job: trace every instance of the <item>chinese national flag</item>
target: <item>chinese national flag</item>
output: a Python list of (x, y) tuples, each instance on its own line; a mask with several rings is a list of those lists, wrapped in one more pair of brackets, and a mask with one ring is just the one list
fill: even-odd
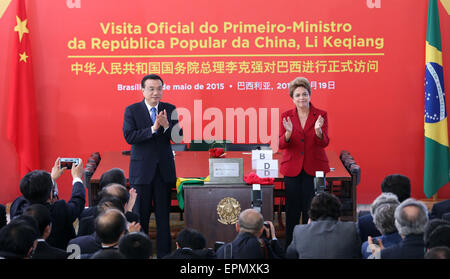
[(39, 168), (39, 139), (37, 117), (33, 75), (32, 58), (31, 54), (30, 37), (29, 21), (26, 15), (25, 0), (18, 0), (16, 18), (16, 24), (11, 32), (14, 47), (11, 53), (12, 57), (10, 66), (11, 72), (9, 83), (9, 98), (7, 130), (7, 137), (14, 145), (17, 153), (20, 177), (31, 171)]

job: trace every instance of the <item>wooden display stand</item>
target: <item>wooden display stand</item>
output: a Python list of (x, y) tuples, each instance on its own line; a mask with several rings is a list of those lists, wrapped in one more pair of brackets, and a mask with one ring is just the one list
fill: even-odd
[[(183, 187), (185, 204), (184, 213), (185, 227), (197, 230), (206, 237), (206, 248), (214, 248), (215, 241), (229, 242), (233, 240), (237, 235), (235, 223), (240, 212), (251, 207), (251, 196), (252, 186), (245, 184), (232, 184), (220, 185), (216, 184), (210, 185), (186, 185)], [(261, 185), (262, 197), (262, 215), (266, 221), (273, 221), (273, 185)]]

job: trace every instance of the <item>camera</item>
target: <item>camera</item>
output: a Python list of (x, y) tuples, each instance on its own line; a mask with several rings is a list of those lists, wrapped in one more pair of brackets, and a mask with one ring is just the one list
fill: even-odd
[(264, 222), (264, 227), (268, 229), (269, 231), (269, 235), (267, 236), (265, 232), (266, 231), (264, 231), (262, 236), (269, 240), (272, 239), (271, 231), (270, 229), (270, 225), (266, 222)]
[(225, 242), (217, 241), (216, 241), (214, 245), (214, 250), (216, 253), (218, 249), (224, 245), (225, 245)]
[(60, 158), (60, 160), (59, 167), (62, 168), (66, 167), (68, 169), (72, 169), (72, 166), (75, 165), (75, 166), (79, 164), (79, 158)]

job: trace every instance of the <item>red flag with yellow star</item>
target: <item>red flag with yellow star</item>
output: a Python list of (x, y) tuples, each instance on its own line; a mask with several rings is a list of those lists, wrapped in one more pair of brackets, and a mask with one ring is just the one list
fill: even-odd
[(11, 32), (14, 46), (11, 54), (13, 57), (11, 65), (11, 76), (9, 90), (8, 123), (7, 121), (7, 137), (14, 145), (17, 153), (20, 176), (23, 177), (26, 173), (39, 168), (39, 139), (34, 85), (30, 39), (29, 21), (26, 15), (25, 0), (18, 0), (16, 17), (16, 24), (14, 28)]

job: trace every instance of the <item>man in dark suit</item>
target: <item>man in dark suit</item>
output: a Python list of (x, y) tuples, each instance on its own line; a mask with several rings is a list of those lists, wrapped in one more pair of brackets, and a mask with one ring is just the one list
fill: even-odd
[[(77, 236), (90, 235), (95, 231), (94, 222), (99, 213), (99, 210), (102, 206), (102, 202), (109, 202), (113, 204), (116, 208), (121, 210), (126, 215), (127, 221), (131, 223), (134, 222), (139, 223), (139, 215), (127, 210), (131, 207), (128, 206), (130, 200), (130, 195), (126, 188), (120, 184), (113, 183), (105, 187), (100, 191), (98, 195), (101, 199), (97, 206), (92, 207), (84, 210), (79, 219), (79, 227), (78, 231)], [(130, 191), (135, 193), (135, 189), (131, 189)], [(135, 200), (132, 200), (133, 206)]]
[(247, 209), (242, 211), (236, 224), (236, 231), (239, 233), (233, 241), (222, 246), (218, 249), (216, 255), (218, 259), (274, 259), (283, 257), (281, 248), (275, 234), (275, 230), (271, 222), (266, 222), (269, 224), (271, 233), (270, 234), (272, 239), (263, 239), (262, 234), (265, 229), (263, 217), (259, 212), (253, 209)]
[[(79, 250), (79, 254), (86, 258), (93, 254), (102, 248), (102, 242), (97, 233), (95, 227), (95, 222), (97, 217), (103, 215), (107, 210), (112, 209), (119, 209), (123, 214), (124, 205), (118, 197), (105, 195), (105, 197), (101, 199), (97, 206), (95, 208), (95, 215), (85, 217), (80, 219), (79, 230), (83, 229), (85, 233), (90, 232), (89, 234), (80, 235), (69, 242), (68, 250), (72, 249)], [(116, 185), (123, 187), (123, 186), (117, 184), (112, 184), (101, 191), (103, 191), (112, 186), (113, 187)], [(127, 193), (126, 190), (123, 192)], [(81, 227), (85, 227), (84, 229)]]
[[(101, 248), (96, 252), (103, 250), (118, 250), (118, 244), (121, 237), (126, 234), (127, 230), (127, 223), (126, 219), (124, 215), (120, 210), (113, 208), (107, 210), (96, 218), (95, 223), (95, 231), (97, 235), (101, 241)], [(81, 258), (84, 259), (92, 257), (92, 254), (81, 254)]]
[(0, 259), (18, 259), (29, 258), (33, 250), (36, 246), (37, 240), (39, 236), (38, 229), (37, 221), (33, 218), (29, 216), (22, 216), (13, 220), (1, 229), (0, 230)]
[(178, 233), (177, 237), (176, 242), (177, 249), (170, 254), (163, 258), (166, 259), (214, 259), (215, 257), (213, 250), (209, 249), (205, 249), (206, 245), (206, 240), (204, 236), (199, 232), (195, 230), (191, 229), (185, 229)]
[(37, 239), (37, 245), (33, 252), (31, 256), (32, 259), (67, 259), (69, 254), (64, 250), (53, 247), (46, 242), (46, 240), (50, 234), (51, 230), (51, 217), (49, 209), (45, 206), (41, 204), (33, 204), (26, 209), (23, 215), (27, 215), (33, 217), (37, 222), (39, 230), (40, 238)]
[[(171, 243), (169, 219), (171, 196), (171, 188), (175, 186), (176, 180), (175, 164), (170, 141), (180, 142), (178, 127), (178, 119), (174, 105), (160, 101), (163, 93), (163, 81), (158, 75), (148, 75), (143, 78), (141, 83), (144, 100), (127, 107), (124, 115), (123, 132), (126, 142), (131, 145), (131, 152), (129, 176), (129, 180), (131, 187), (136, 189), (138, 196), (133, 210), (140, 215), (140, 222), (144, 232), (148, 233), (149, 218), (154, 209), (157, 229), (157, 257), (161, 258), (170, 253), (171, 249)], [(177, 138), (172, 138), (172, 134), (177, 134)], [(174, 133), (171, 131), (175, 127)]]
[(430, 219), (442, 218), (443, 215), (450, 212), (450, 199), (448, 199), (434, 204), (431, 210)]
[(11, 218), (21, 215), (28, 206), (32, 204), (39, 203), (45, 205), (50, 210), (52, 226), (52, 230), (47, 240), (50, 245), (61, 249), (65, 249), (70, 239), (75, 238), (75, 231), (72, 223), (79, 217), (84, 207), (86, 194), (84, 185), (81, 179), (83, 175), (83, 164), (81, 159), (79, 159), (79, 164), (72, 167), (71, 172), (73, 180), (71, 185), (73, 185), (71, 198), (68, 202), (61, 200), (53, 201), (53, 183), (52, 176), (56, 179), (61, 176), (66, 168), (59, 168), (59, 157), (52, 170), (52, 174), (41, 170), (35, 170), (25, 175), (20, 182), (20, 190), (23, 196), (16, 199), (11, 206), (14, 210), (14, 214), (11, 210)]
[(128, 259), (151, 259), (153, 252), (152, 243), (150, 239), (146, 234), (139, 232), (132, 232), (127, 234), (120, 238), (119, 243), (119, 252), (123, 255)]

